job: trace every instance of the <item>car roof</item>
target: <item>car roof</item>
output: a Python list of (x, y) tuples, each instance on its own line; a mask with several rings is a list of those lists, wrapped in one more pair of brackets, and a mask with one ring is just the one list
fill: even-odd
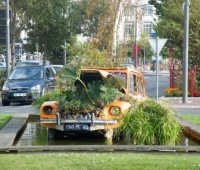
[[(43, 65), (43, 60), (25, 60), (27, 61), (22, 61), (17, 64), (16, 67), (19, 67), (21, 65), (26, 66), (27, 63), (27, 66), (30, 66), (32, 62), (33, 63), (35, 63), (33, 64), (38, 63), (38, 65)], [(49, 64), (46, 60), (46, 65), (50, 65)]]
[(63, 65), (49, 65), (53, 67), (53, 66), (58, 67), (63, 67)]
[[(50, 67), (52, 66), (40, 65), (29, 65), (28, 67), (30, 68), (43, 68)], [(26, 67), (28, 66), (19, 66), (17, 67), (15, 68), (28, 68)]]

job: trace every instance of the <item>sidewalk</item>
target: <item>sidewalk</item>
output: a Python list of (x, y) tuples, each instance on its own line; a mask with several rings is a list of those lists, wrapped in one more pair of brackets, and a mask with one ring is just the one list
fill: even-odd
[(172, 106), (174, 108), (183, 108), (187, 109), (185, 108), (190, 109), (200, 109), (200, 97), (188, 97), (186, 101), (188, 102), (184, 103), (183, 102), (182, 97), (162, 97), (158, 99), (161, 100), (165, 100), (169, 101), (169, 102)]
[[(143, 70), (142, 73), (146, 75), (156, 75), (156, 71), (153, 72), (152, 70)], [(170, 76), (169, 75), (169, 70), (162, 70), (158, 72), (158, 74), (159, 76), (164, 75)]]

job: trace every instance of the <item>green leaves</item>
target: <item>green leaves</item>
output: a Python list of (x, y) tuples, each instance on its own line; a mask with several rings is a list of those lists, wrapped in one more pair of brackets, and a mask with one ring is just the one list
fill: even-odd
[(143, 102), (139, 107), (138, 109), (132, 108), (131, 108), (127, 114), (123, 117), (121, 126), (118, 129), (116, 134), (118, 135), (121, 133), (125, 134), (126, 139), (130, 134), (133, 140), (135, 140), (137, 144), (144, 145), (153, 145), (151, 144), (160, 145), (174, 145), (179, 138), (179, 136), (182, 131), (180, 124), (174, 114), (173, 110), (166, 101), (160, 101), (158, 102), (152, 99), (148, 99), (148, 100)]
[(71, 81), (75, 82), (75, 81), (80, 79), (81, 70), (81, 66), (73, 67), (75, 66), (69, 65), (65, 67), (64, 68), (60, 73), (60, 78), (64, 80)]

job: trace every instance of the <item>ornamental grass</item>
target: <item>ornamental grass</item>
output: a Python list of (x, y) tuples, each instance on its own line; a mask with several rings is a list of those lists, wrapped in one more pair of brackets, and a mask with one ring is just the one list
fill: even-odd
[(160, 101), (158, 102), (153, 99), (148, 99), (148, 100), (142, 103), (138, 108), (139, 109), (130, 109), (128, 113), (129, 114), (124, 115), (122, 119), (122, 123), (115, 133), (115, 137), (121, 135), (126, 139), (130, 138), (135, 141), (135, 144), (142, 145), (175, 145), (178, 140), (179, 142), (180, 135), (182, 131), (182, 128), (177, 118), (174, 113), (173, 108), (169, 105), (167, 101)]

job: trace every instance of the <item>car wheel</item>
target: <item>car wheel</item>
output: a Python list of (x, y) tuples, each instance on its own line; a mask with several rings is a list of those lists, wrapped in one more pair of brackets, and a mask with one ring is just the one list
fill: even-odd
[(10, 104), (10, 102), (6, 101), (3, 100), (2, 103), (3, 106), (9, 106)]

